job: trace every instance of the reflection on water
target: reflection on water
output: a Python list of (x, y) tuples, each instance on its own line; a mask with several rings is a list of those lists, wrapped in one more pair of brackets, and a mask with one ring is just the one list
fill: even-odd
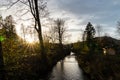
[(53, 70), (50, 75), (49, 80), (83, 80), (82, 71), (79, 67), (74, 55), (72, 54), (74, 53), (70, 53), (73, 55), (68, 56), (63, 60), (59, 61), (53, 69)]

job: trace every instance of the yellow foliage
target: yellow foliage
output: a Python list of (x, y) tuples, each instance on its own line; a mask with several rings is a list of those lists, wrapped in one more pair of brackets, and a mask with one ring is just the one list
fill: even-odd
[(85, 52), (88, 52), (89, 50), (88, 46), (86, 45), (85, 44), (82, 50)]

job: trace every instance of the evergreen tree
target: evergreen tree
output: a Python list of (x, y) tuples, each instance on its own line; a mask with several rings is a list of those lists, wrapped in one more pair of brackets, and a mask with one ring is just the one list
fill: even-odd
[(88, 46), (90, 50), (92, 50), (94, 45), (93, 39), (96, 31), (95, 30), (93, 26), (89, 21), (86, 27), (84, 32), (86, 36), (87, 46)]

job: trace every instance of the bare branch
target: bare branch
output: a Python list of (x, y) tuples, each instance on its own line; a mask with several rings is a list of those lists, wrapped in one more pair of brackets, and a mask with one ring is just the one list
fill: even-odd
[(34, 26), (37, 32), (39, 32), (38, 28), (37, 27), (37, 22), (35, 20), (35, 26)]
[(29, 7), (29, 5), (27, 3), (29, 2), (25, 1), (27, 2), (21, 1), (19, 1), (23, 4), (24, 4)]
[(6, 9), (9, 9), (21, 0), (18, 0), (14, 2)]
[(28, 10), (22, 14), (21, 17), (27, 14), (28, 12), (29, 14), (29, 10)]
[[(32, 6), (33, 5), (32, 3), (31, 0), (28, 0), (29, 3), (29, 7), (30, 7), (31, 12), (34, 18), (36, 19), (36, 16), (35, 16), (35, 11), (33, 11), (33, 6)], [(32, 1), (33, 1), (33, 0)]]
[(33, 19), (33, 18), (24, 19), (20, 18), (15, 21), (21, 21), (19, 20), (23, 21), (27, 21)]

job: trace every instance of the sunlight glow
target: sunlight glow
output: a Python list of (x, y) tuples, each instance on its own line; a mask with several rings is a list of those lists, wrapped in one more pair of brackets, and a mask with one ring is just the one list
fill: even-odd
[(31, 44), (35, 43), (35, 42), (34, 38), (33, 38), (29, 36), (27, 36), (26, 41)]
[(32, 39), (27, 39), (27, 42), (30, 43), (34, 43), (34, 40)]

